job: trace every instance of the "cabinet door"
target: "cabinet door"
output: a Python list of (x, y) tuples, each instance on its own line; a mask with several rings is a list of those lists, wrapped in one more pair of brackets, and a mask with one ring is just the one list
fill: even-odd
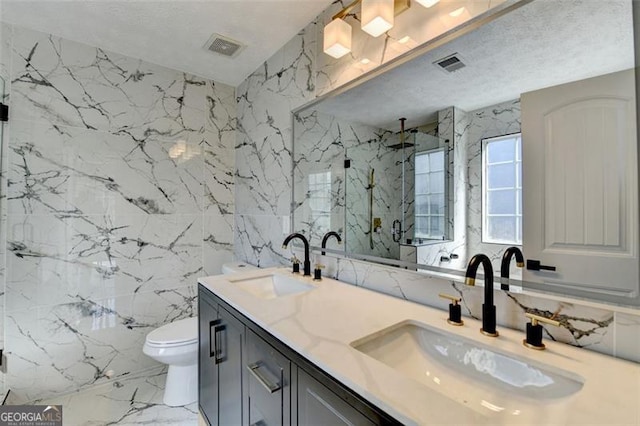
[(218, 360), (218, 415), (219, 425), (223, 426), (227, 425), (234, 426), (242, 424), (242, 360), (244, 325), (225, 309), (218, 306), (218, 316), (220, 324), (217, 338)]
[(213, 425), (218, 425), (217, 413), (218, 409), (218, 371), (216, 362), (215, 345), (215, 329), (218, 324), (217, 305), (213, 303), (201, 293), (198, 299), (199, 311), (199, 360), (198, 369), (199, 367), (198, 396), (200, 409), (208, 422)]
[(525, 280), (597, 294), (620, 296), (634, 296), (638, 291), (638, 182), (634, 71), (632, 69), (522, 94), (521, 98), (523, 151), (523, 252), (527, 258), (539, 260), (541, 264), (557, 267), (555, 271), (524, 271), (523, 276)]
[(291, 365), (290, 361), (271, 346), (251, 331), (247, 331), (246, 337), (247, 347), (247, 353), (245, 369), (246, 393), (245, 401), (248, 420), (248, 425), (271, 426), (290, 425), (290, 389)]
[(374, 423), (354, 408), (348, 404), (329, 389), (303, 371), (302, 369), (298, 368), (297, 385), (297, 411), (298, 415), (297, 424), (301, 426), (327, 426), (350, 425), (374, 425)]

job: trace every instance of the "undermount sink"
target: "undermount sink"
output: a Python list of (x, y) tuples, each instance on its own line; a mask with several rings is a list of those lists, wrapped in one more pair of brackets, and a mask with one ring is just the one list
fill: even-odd
[(230, 279), (229, 282), (260, 298), (266, 299), (270, 299), (308, 291), (316, 288), (298, 278), (285, 275), (272, 273), (250, 278)]
[(506, 408), (517, 408), (512, 396), (519, 396), (520, 401), (527, 400), (532, 401), (548, 400), (566, 397), (579, 391), (583, 387), (584, 379), (576, 374), (548, 365), (526, 359), (456, 335), (437, 330), (426, 325), (413, 321), (404, 321), (350, 343), (352, 347), (381, 362), (410, 378), (450, 396), (466, 403), (477, 403), (494, 411), (500, 411)]

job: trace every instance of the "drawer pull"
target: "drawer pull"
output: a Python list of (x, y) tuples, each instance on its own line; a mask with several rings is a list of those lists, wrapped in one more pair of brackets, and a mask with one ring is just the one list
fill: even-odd
[(281, 388), (280, 384), (276, 383), (271, 383), (264, 373), (260, 370), (263, 366), (262, 362), (259, 362), (248, 365), (247, 367), (249, 371), (254, 377), (257, 381), (261, 383), (266, 390), (270, 393), (274, 393), (280, 390)]
[[(209, 322), (209, 358), (216, 356), (216, 360), (217, 358), (217, 327), (220, 323), (220, 319), (216, 319)], [(211, 334), (213, 330), (213, 335)]]
[(219, 364), (226, 361), (226, 356), (223, 347), (223, 337), (227, 337), (221, 335), (221, 331), (222, 332), (226, 330), (226, 326), (222, 324), (217, 324), (214, 329), (215, 351), (215, 364)]

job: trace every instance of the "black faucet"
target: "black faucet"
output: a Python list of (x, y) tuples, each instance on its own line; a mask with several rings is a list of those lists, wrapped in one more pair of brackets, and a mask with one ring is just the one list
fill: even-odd
[(304, 260), (303, 264), (304, 276), (310, 276), (311, 272), (309, 256), (309, 244), (306, 238), (302, 234), (298, 233), (293, 233), (286, 237), (283, 243), (283, 249), (286, 249), (288, 244), (292, 239), (297, 238), (301, 239), (304, 245)]
[[(340, 236), (337, 232), (333, 231), (331, 231), (326, 233), (323, 237), (321, 245), (321, 248), (326, 248), (326, 244), (329, 237), (334, 236), (337, 240), (340, 245), (342, 241)], [(327, 253), (323, 250), (320, 254), (324, 255)]]
[(496, 329), (496, 309), (494, 305), (493, 292), (493, 268), (490, 260), (485, 254), (477, 254), (471, 258), (468, 264), (465, 276), (465, 284), (471, 286), (475, 286), (475, 279), (477, 271), (479, 265), (482, 264), (484, 272), (484, 303), (482, 306), (483, 315), (482, 316), (482, 325), (481, 332), (487, 336), (496, 337), (500, 334)]
[(520, 249), (516, 247), (510, 247), (505, 250), (502, 258), (501, 267), (501, 278), (504, 280), (501, 280), (501, 289), (509, 291), (509, 286), (508, 282), (509, 276), (509, 267), (512, 258), (514, 254), (516, 258), (516, 266), (521, 268), (524, 267), (524, 258), (522, 253)]

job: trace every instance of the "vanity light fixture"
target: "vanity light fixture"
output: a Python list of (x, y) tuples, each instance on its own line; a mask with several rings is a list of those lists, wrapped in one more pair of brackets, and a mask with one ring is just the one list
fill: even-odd
[(361, 4), (361, 29), (374, 37), (379, 36), (393, 27), (394, 17), (408, 9), (410, 5), (408, 0), (355, 0), (332, 17), (332, 21), (324, 27), (323, 45), (323, 49), (325, 53), (335, 58), (339, 58), (345, 55), (351, 51), (351, 43), (352, 29), (351, 25), (344, 20), (357, 5)]
[(468, 9), (464, 6), (455, 9), (447, 13), (440, 14), (440, 18), (443, 24), (447, 27), (452, 28), (459, 25), (463, 22), (468, 21), (472, 17)]
[(362, 0), (361, 5), (361, 29), (376, 38), (392, 28), (394, 24), (394, 0)]
[(416, 2), (427, 8), (429, 8), (433, 6), (439, 2), (441, 0), (416, 0)]
[(324, 52), (329, 55), (337, 59), (347, 54), (351, 51), (351, 43), (352, 29), (351, 25), (344, 21), (343, 19), (338, 18), (333, 20), (324, 27)]

